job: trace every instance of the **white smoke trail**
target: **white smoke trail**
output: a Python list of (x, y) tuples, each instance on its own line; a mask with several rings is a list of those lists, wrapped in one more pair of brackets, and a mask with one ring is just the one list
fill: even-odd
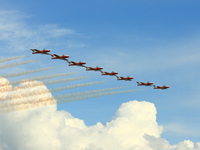
[(43, 83), (46, 85), (50, 85), (58, 83), (70, 82), (71, 81), (80, 80), (85, 79), (90, 77), (92, 76), (87, 76), (83, 77), (79, 77), (73, 78), (63, 79), (51, 81), (44, 81)]
[(46, 98), (41, 101), (42, 100), (35, 100), (33, 99), (29, 101), (17, 102), (12, 103), (12, 104), (13, 105), (9, 104), (0, 105), (0, 113), (10, 112), (14, 111), (18, 111), (30, 109), (38, 107), (52, 105), (60, 103), (65, 103), (80, 100), (91, 98), (99, 97), (104, 96), (118, 94), (132, 92), (143, 90), (146, 90), (144, 89), (138, 89), (134, 90), (126, 90), (124, 91), (108, 92), (103, 93), (101, 92), (93, 94), (87, 94), (89, 95), (71, 97), (66, 99), (61, 98), (56, 100), (56, 99), (52, 97), (50, 98)]
[(0, 66), (0, 69), (4, 69), (7, 68), (21, 65), (31, 63), (38, 61), (42, 60), (41, 59), (39, 60), (33, 60), (27, 61), (16, 63), (3, 65)]
[(105, 81), (98, 81), (96, 82), (85, 83), (83, 84), (71, 85), (62, 87), (50, 89), (50, 92), (56, 92), (68, 89), (79, 88), (79, 87), (88, 86), (92, 85), (107, 82)]
[(38, 69), (25, 71), (14, 73), (2, 75), (2, 77), (6, 78), (19, 76), (24, 75), (25, 75), (38, 72), (52, 69), (60, 67), (61, 66), (57, 66), (55, 67), (50, 67)]
[(50, 79), (51, 78), (64, 76), (78, 73), (79, 72), (72, 72), (70, 73), (65, 73), (52, 75), (40, 77), (36, 77), (29, 80), (41, 80)]
[(52, 98), (46, 98), (44, 99), (43, 97), (43, 100), (36, 100), (32, 99), (32, 101), (15, 102), (11, 104), (8, 104), (0, 105), (0, 113), (4, 113), (16, 111), (26, 110), (38, 107), (44, 106), (55, 105), (57, 102), (57, 100), (51, 97)]
[(82, 95), (74, 97), (66, 97), (66, 99), (60, 98), (56, 100), (58, 100), (57, 103), (64, 103), (74, 101), (81, 100), (85, 99), (98, 97), (110, 95), (125, 93), (138, 91), (142, 90), (146, 90), (144, 89), (138, 89), (134, 90), (128, 90), (122, 91), (110, 92), (102, 93), (90, 94), (82, 96)]
[(26, 56), (24, 55), (22, 56), (20, 56), (12, 57), (4, 59), (0, 59), (0, 63), (8, 61), (15, 59), (21, 58)]
[[(38, 88), (44, 85), (43, 83), (47, 84), (45, 85), (50, 85), (59, 83), (64, 82), (69, 82), (71, 81), (84, 79), (90, 77), (88, 76), (84, 77), (81, 77), (65, 79), (50, 81), (45, 82), (41, 83), (43, 82), (39, 82), (32, 80), (24, 80), (19, 83), (23, 84), (23, 89), (18, 90), (17, 92), (20, 93), (18, 92), (22, 92), (25, 94), (19, 94), (22, 96), (19, 98), (24, 97), (24, 98), (36, 95), (40, 95), (45, 94), (50, 92), (48, 91), (41, 91), (40, 89), (40, 91), (36, 93), (34, 92), (28, 93), (28, 96), (26, 92), (24, 92), (22, 91), (31, 90), (35, 88)], [(75, 88), (77, 88), (81, 86), (84, 86), (96, 84), (99, 82), (95, 83), (86, 83), (82, 85), (76, 85), (72, 86), (74, 85), (68, 87), (54, 88), (53, 91), (54, 92), (60, 91), (68, 88), (70, 89)], [(2, 90), (4, 91), (0, 91), (0, 95), (4, 94), (4, 96), (7, 92), (10, 96), (11, 95), (15, 94), (16, 91), (10, 90), (12, 91)], [(5, 98), (7, 99), (3, 98), (5, 99), (0, 99), (1, 103), (3, 101), (8, 101), (13, 99), (9, 97)], [(8, 85), (4, 85), (6, 89), (7, 86)]]
[[(62, 79), (50, 81), (44, 81), (43, 84), (47, 85), (51, 85), (59, 83), (70, 82), (72, 81), (85, 79), (90, 77), (92, 76), (86, 76), (84, 77), (78, 77), (74, 78)], [(29, 87), (29, 83), (32, 81), (28, 80), (23, 80), (21, 83), (23, 82), (23, 84), (27, 83), (27, 88), (31, 88)], [(42, 86), (41, 83), (39, 83), (35, 82), (37, 83), (32, 83), (32, 87)]]
[[(73, 72), (71, 73), (67, 73), (52, 75), (46, 76), (42, 76), (29, 79), (30, 80), (43, 80), (52, 78), (57, 77), (69, 75), (77, 73), (78, 72)], [(11, 82), (12, 85), (15, 85), (21, 83), (21, 81), (14, 81), (16, 82)], [(50, 67), (48, 67), (52, 69), (57, 67)], [(45, 69), (44, 67), (45, 71), (47, 68)], [(43, 71), (42, 69), (41, 71)]]
[[(43, 84), (42, 83), (38, 83), (38, 86), (33, 85), (30, 80), (29, 82), (26, 83), (30, 83), (32, 84), (26, 85), (27, 88), (23, 87), (23, 89), (14, 90), (9, 92), (5, 91), (10, 94), (9, 95), (9, 96), (6, 97), (8, 98), (0, 99), (2, 105), (2, 102), (5, 102), (15, 100), (16, 102), (16, 100), (20, 101), (25, 98), (27, 99), (28, 98), (33, 96), (37, 96), (47, 94), (50, 92), (53, 93), (51, 92), (56, 92), (61, 91), (67, 89), (77, 88), (83, 86), (88, 86), (96, 84), (99, 84), (107, 81), (102, 81), (86, 83), (82, 84), (72, 85), (58, 88), (50, 89), (52, 90), (47, 90), (39, 89), (39, 86), (43, 86)], [(12, 95), (20, 95), (19, 97), (15, 97), (15, 99), (12, 99)], [(26, 90), (33, 91), (28, 93), (27, 94)], [(34, 88), (36, 89), (38, 90), (34, 90)], [(8, 107), (10, 105), (9, 103)]]
[(103, 92), (108, 91), (119, 89), (127, 87), (128, 86), (120, 86), (122, 87), (109, 88), (97, 90), (87, 91), (74, 93), (70, 94), (60, 95), (55, 96), (56, 99), (68, 98), (73, 97), (81, 96), (91, 94)]

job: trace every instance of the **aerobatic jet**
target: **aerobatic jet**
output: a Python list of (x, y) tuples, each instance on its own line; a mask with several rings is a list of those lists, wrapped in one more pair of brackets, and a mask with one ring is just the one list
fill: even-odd
[(99, 71), (103, 69), (102, 67), (98, 67), (98, 66), (94, 68), (92, 67), (86, 67), (86, 71), (91, 71), (91, 70), (95, 71)]
[(138, 87), (139, 86), (144, 86), (142, 85), (146, 86), (150, 86), (154, 83), (150, 82), (145, 82), (147, 83), (141, 82), (137, 82)]
[(105, 72), (101, 71), (102, 74), (100, 75), (104, 75), (117, 76), (115, 75), (119, 73), (117, 72), (113, 72), (115, 71), (109, 72)]
[(51, 55), (52, 57), (52, 59), (59, 59), (69, 61), (65, 58), (69, 58), (69, 56), (67, 55), (62, 55), (60, 56), (56, 54)]
[(40, 50), (36, 49), (30, 49), (32, 52), (32, 54), (42, 54), (51, 55), (51, 54), (47, 53), (51, 51), (47, 49)]
[(169, 86), (164, 86), (166, 85), (160, 86), (155, 86), (154, 84), (154, 89), (162, 89), (163, 90), (169, 88)]
[(129, 81), (133, 81), (131, 80), (135, 78), (131, 77), (128, 77), (130, 76), (124, 77), (115, 76), (117, 77), (117, 80), (122, 80)]
[(70, 61), (69, 64), (69, 66), (79, 66), (86, 67), (83, 65), (87, 63), (85, 62), (80, 61), (78, 62)]

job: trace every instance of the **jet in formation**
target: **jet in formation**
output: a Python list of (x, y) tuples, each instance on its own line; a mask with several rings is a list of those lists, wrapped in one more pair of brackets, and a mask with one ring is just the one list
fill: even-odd
[(65, 59), (70, 57), (67, 55), (62, 55), (60, 56), (56, 54), (51, 55), (52, 57), (52, 59), (59, 59), (67, 61), (69, 60)]
[(169, 86), (164, 86), (166, 85), (160, 86), (158, 86), (154, 85), (154, 89), (162, 89), (163, 90), (169, 88)]
[(103, 69), (102, 67), (98, 67), (98, 66), (94, 68), (92, 67), (86, 67), (86, 71), (91, 71), (91, 70), (95, 71), (99, 71)]
[(115, 75), (119, 73), (117, 72), (113, 72), (115, 71), (109, 72), (105, 72), (101, 71), (102, 74), (100, 75), (106, 75), (113, 76), (117, 76)]
[(40, 50), (36, 49), (30, 49), (32, 52), (32, 54), (42, 54), (51, 55), (51, 54), (47, 53), (51, 51), (47, 49)]
[(153, 82), (145, 82), (147, 83), (143, 82), (137, 82), (137, 85), (140, 86), (149, 86), (153, 85)]
[(115, 76), (117, 77), (117, 80), (122, 80), (129, 81), (133, 81), (131, 80), (135, 78), (131, 77), (128, 77), (130, 76), (124, 77)]
[(80, 62), (69, 61), (69, 66), (79, 66), (86, 67), (83, 65), (87, 63), (86, 62), (78, 61)]

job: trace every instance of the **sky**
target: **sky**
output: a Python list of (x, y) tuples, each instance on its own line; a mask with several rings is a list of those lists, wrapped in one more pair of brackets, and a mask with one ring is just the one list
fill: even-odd
[[(49, 137), (53, 137), (48, 141), (55, 141), (54, 149), (91, 149), (106, 150), (117, 146), (111, 142), (124, 143), (115, 148), (128, 149), (160, 149), (160, 142), (167, 149), (189, 149), (199, 149), (200, 129), (199, 107), (200, 103), (199, 85), (200, 45), (200, 31), (199, 10), (200, 2), (196, 0), (191, 1), (187, 0), (163, 1), (154, 0), (150, 1), (144, 0), (139, 1), (133, 0), (106, 0), (84, 1), (56, 0), (28, 1), (0, 0), (0, 31), (1, 59), (25, 56), (0, 63), (3, 84), (7, 84), (7, 79), (11, 83), (25, 79), (67, 73), (75, 73), (65, 76), (43, 80), (43, 88), (50, 90), (46, 97), (51, 96), (55, 98), (61, 95), (125, 86), (127, 87), (115, 91), (143, 89), (137, 91), (83, 99), (66, 102), (65, 99), (50, 107), (46, 106), (28, 109), (1, 114), (1, 118), (7, 123), (1, 125), (1, 149), (11, 149), (15, 146), (24, 149), (39, 148), (35, 145), (23, 145), (25, 139), (18, 141), (18, 136), (23, 136), (17, 132), (23, 124), (22, 133), (36, 143), (39, 131), (35, 135), (28, 130), (28, 126), (34, 123), (42, 129), (48, 126), (47, 129), (53, 132)], [(117, 71), (120, 76), (130, 76), (134, 77), (133, 81), (117, 81), (115, 77), (101, 76), (100, 72), (86, 71), (83, 67), (68, 66), (67, 62), (62, 60), (52, 60), (50, 56), (37, 54), (32, 55), (30, 48), (42, 49), (46, 48), (51, 50), (50, 54), (65, 54), (70, 56), (69, 61), (85, 61), (87, 66), (93, 67), (97, 66), (104, 67), (103, 71)], [(156, 90), (151, 87), (138, 87), (135, 81), (152, 82), (156, 85), (166, 85), (171, 87), (166, 90)], [(51, 93), (51, 89), (72, 85), (91, 83), (97, 83), (92, 85)], [(82, 79), (56, 84), (50, 84), (50, 80), (63, 80), (70, 78), (80, 78)], [(70, 131), (68, 123), (62, 123), (63, 117), (71, 123), (74, 131), (68, 135), (61, 135)], [(7, 92), (26, 86), (18, 84), (3, 90)], [(82, 138), (86, 137), (85, 141), (79, 145), (74, 142), (77, 136)], [(11, 93), (6, 96), (2, 94), (1, 99), (16, 99)], [(69, 147), (65, 147), (63, 143), (66, 139), (72, 143)], [(15, 134), (10, 143), (8, 139), (13, 135), (7, 128), (12, 129)], [(51, 127), (48, 123), (48, 118), (55, 118)], [(11, 65), (33, 60), (38, 60), (34, 62), (28, 62), (22, 65)], [(38, 69), (45, 70), (32, 73), (27, 71)], [(137, 140), (137, 136), (131, 136), (128, 132), (135, 133), (141, 141)], [(17, 72), (26, 72), (23, 76), (16, 75)], [(110, 144), (106, 143), (105, 137), (110, 137), (106, 140), (111, 139)], [(20, 122), (13, 118), (12, 115), (19, 118)], [(124, 134), (124, 140), (117, 137)], [(9, 75), (14, 73), (14, 77), (5, 77)], [(150, 144), (145, 146), (145, 140)], [(27, 94), (32, 92), (26, 89)], [(16, 126), (10, 123), (16, 122)], [(57, 67), (48, 69), (42, 68)], [(133, 120), (139, 116), (138, 120)], [(47, 136), (44, 134), (39, 137)], [(132, 143), (131, 140), (137, 141)], [(89, 77), (84, 79), (81, 77)]]

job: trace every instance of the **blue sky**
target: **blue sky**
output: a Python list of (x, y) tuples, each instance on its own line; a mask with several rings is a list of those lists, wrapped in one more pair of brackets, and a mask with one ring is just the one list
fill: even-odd
[[(171, 87), (167, 90), (154, 90), (151, 88), (146, 88), (146, 90), (134, 92), (89, 99), (62, 104), (58, 104), (58, 110), (66, 110), (76, 117), (84, 120), (87, 125), (93, 125), (99, 122), (105, 123), (112, 119), (120, 105), (131, 100), (146, 101), (154, 103), (157, 109), (157, 122), (164, 127), (165, 131), (161, 136), (166, 139), (172, 144), (176, 144), (181, 141), (189, 139), (194, 142), (199, 142), (200, 135), (199, 100), (200, 94), (199, 77), (200, 53), (199, 49), (200, 33), (200, 28), (199, 11), (200, 2), (196, 0), (192, 1), (187, 0), (183, 1), (178, 0), (174, 1), (162, 1), (152, 0), (151, 2), (144, 0), (139, 1), (129, 0), (97, 0), (93, 1), (85, 0), (68, 1), (70, 0), (28, 1), (22, 0), (18, 1), (8, 0), (0, 0), (0, 16), (1, 24), (0, 29), (1, 35), (0, 40), (2, 52), (1, 58), (14, 56), (27, 55), (27, 57), (19, 60), (39, 59), (48, 58), (32, 64), (16, 67), (11, 70), (7, 69), (1, 73), (23, 70), (42, 68), (53, 66), (65, 65), (66, 61), (52, 60), (48, 56), (32, 55), (29, 49), (34, 48), (42, 49), (47, 48), (51, 49), (51, 53), (71, 55), (69, 60), (80, 61), (86, 61), (88, 66), (103, 66), (105, 71), (117, 71), (122, 76), (132, 76), (135, 78), (132, 82), (118, 81), (113, 77), (103, 77), (97, 72), (85, 72), (84, 68), (63, 66), (65, 67), (55, 69), (57, 73), (72, 72), (77, 71), (80, 73), (69, 77), (82, 76), (95, 76), (88, 79), (79, 81), (75, 81), (69, 84), (74, 84), (99, 81), (110, 81), (98, 85), (61, 92), (63, 94), (71, 92), (84, 91), (104, 88), (133, 85), (133, 87), (128, 87), (125, 89), (140, 89), (136, 85), (136, 81), (153, 82), (157, 85), (168, 85)], [(56, 72), (54, 70), (36, 74), (38, 76)], [(65, 86), (64, 82), (58, 86)], [(52, 88), (56, 85), (48, 87)], [(26, 77), (32, 77), (32, 75)]]

